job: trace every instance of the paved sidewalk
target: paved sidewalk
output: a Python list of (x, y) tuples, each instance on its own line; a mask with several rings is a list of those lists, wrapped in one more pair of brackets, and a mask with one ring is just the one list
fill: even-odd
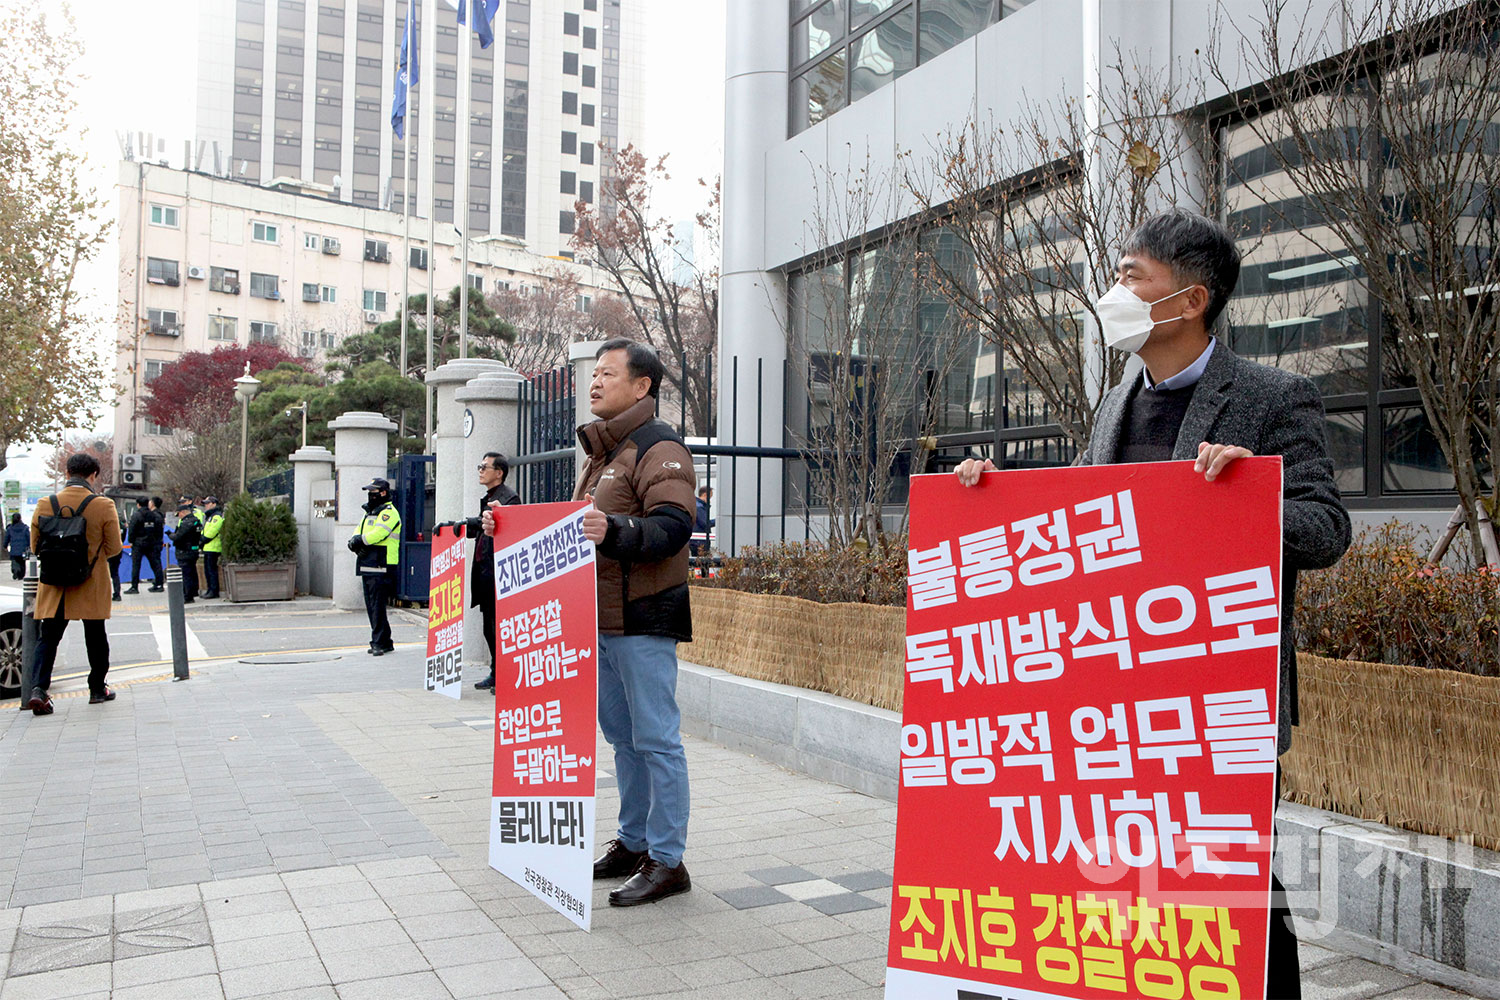
[[(246, 619), (241, 657), (261, 649), (323, 649), (303, 663), (228, 660), (197, 665), (190, 683), (144, 681), (121, 687), (117, 702), (90, 707), (85, 698), (59, 698), (52, 718), (5, 710), (0, 723), (0, 1000), (79, 998), (353, 1000), (492, 997), (535, 998), (693, 997), (717, 1000), (880, 996), (883, 977), (895, 806), (703, 741), (687, 740), (694, 795), (688, 857), (694, 891), (648, 908), (610, 909), (596, 889), (593, 931), (586, 934), (486, 866), (492, 699), (467, 693), (460, 703), (415, 690), (422, 652), (412, 643), (378, 660), (353, 647), (327, 653), (357, 616), (327, 613), (328, 637), (312, 630), (291, 644), (270, 619)], [(1368, 963), (1304, 944), (1308, 999), (1461, 996)], [(611, 778), (600, 779), (599, 834), (608, 838), (617, 803)]]

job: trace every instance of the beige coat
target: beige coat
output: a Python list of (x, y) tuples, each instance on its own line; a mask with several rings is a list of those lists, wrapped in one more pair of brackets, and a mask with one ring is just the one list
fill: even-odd
[[(67, 620), (102, 620), (111, 618), (112, 583), (108, 559), (121, 553), (123, 548), (116, 505), (109, 497), (98, 495), (85, 510), (89, 551), (94, 566), (90, 578), (76, 587), (61, 588), (45, 584), (38, 585), (35, 616), (38, 621), (56, 616), (60, 605)], [(91, 493), (90, 488), (76, 480), (70, 480), (69, 486), (56, 494), (60, 506), (71, 512)], [(40, 536), (38, 525), (40, 518), (55, 513), (48, 497), (38, 502), (31, 524), (31, 544), (33, 553), (38, 551)]]

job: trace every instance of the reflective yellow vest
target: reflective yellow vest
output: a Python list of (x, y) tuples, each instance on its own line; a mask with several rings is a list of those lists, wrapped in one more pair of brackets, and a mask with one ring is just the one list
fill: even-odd
[(222, 511), (216, 511), (204, 520), (202, 532), (203, 542), (202, 549), (203, 553), (222, 553), (223, 543), (221, 534), (224, 522), (224, 516)]
[(399, 551), (401, 519), (394, 505), (388, 502), (374, 515), (366, 513), (360, 524), (359, 535), (368, 546), (384, 545), (386, 553), (386, 566), (396, 566), (399, 562)]

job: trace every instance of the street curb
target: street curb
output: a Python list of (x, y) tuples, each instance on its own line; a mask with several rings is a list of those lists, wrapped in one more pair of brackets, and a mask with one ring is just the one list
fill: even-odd
[[(1277, 809), (1278, 842), (1273, 866), (1287, 891), (1301, 941), (1320, 944), (1476, 995), (1500, 1000), (1500, 900), (1500, 854), (1446, 838), (1424, 835), (1285, 801)], [(900, 715), (829, 694), (735, 676), (725, 671), (680, 661), (677, 692), (683, 731), (768, 760), (786, 768), (887, 800), (897, 799)]]

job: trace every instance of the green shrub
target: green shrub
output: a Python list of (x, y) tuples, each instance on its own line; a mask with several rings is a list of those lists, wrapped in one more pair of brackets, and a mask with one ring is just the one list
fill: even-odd
[(859, 544), (836, 549), (819, 542), (782, 542), (744, 549), (741, 557), (725, 557), (718, 576), (693, 581), (697, 584), (757, 593), (796, 597), (823, 603), (861, 603), (904, 606), (906, 601), (906, 546), (904, 537), (888, 537), (875, 547)]
[(1500, 598), (1497, 575), (1486, 569), (1448, 568), (1426, 571), (1418, 531), (1397, 521), (1360, 532), (1342, 560), (1330, 569), (1300, 574), (1295, 619), (1297, 646), (1301, 650), (1328, 657), (1445, 669), (1480, 675), (1500, 675), (1500, 634)]
[(269, 501), (258, 501), (243, 492), (232, 501), (226, 510), (223, 531), (223, 558), (226, 563), (251, 564), (292, 562), (296, 557), (298, 533), (293, 514), (287, 506)]

